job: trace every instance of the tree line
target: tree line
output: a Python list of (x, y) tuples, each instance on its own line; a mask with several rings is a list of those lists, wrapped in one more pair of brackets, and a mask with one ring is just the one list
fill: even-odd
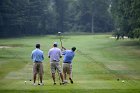
[(58, 32), (87, 32), (91, 33), (104, 32), (110, 32), (114, 31), (116, 35), (117, 34), (123, 34), (128, 36), (132, 38), (139, 38), (140, 36), (140, 1), (138, 0), (1, 0), (0, 5), (0, 37), (13, 37), (29, 35), (38, 35), (51, 34), (55, 34)]
[(6, 37), (30, 35), (53, 34), (59, 32), (93, 32), (91, 33), (98, 32), (108, 32), (112, 31), (113, 27), (113, 21), (111, 17), (111, 12), (110, 14), (109, 8), (110, 0), (1, 0), (0, 5), (0, 37)]
[(111, 6), (112, 6), (111, 10), (114, 21), (115, 33), (118, 35), (125, 35), (131, 38), (139, 38), (140, 40), (140, 0), (111, 0)]

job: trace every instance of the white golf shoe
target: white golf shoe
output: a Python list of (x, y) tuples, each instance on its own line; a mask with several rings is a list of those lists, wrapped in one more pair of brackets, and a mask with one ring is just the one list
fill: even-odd
[(33, 83), (34, 86), (36, 86), (36, 83)]
[(43, 84), (45, 83), (40, 83), (41, 86), (45, 85)]

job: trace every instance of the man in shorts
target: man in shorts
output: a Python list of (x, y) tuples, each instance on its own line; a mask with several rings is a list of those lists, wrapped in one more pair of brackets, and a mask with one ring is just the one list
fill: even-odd
[(69, 76), (69, 79), (71, 83), (72, 84), (73, 84), (72, 75), (72, 61), (75, 55), (75, 53), (76, 47), (72, 47), (71, 50), (66, 50), (67, 49), (63, 47), (61, 48), (65, 50), (65, 51), (63, 51), (64, 58), (63, 61), (63, 67), (62, 65), (63, 69), (64, 80), (65, 84), (67, 82), (66, 79), (66, 74), (70, 75)]
[(58, 48), (57, 47), (58, 45), (56, 41), (53, 45), (53, 48), (50, 49), (48, 53), (48, 57), (50, 58), (50, 64), (52, 76), (54, 84), (55, 85), (56, 84), (55, 80), (55, 76), (56, 70), (57, 70), (59, 74), (62, 81), (62, 84), (64, 84), (63, 80), (63, 76), (62, 71), (60, 64), (60, 59), (62, 56), (61, 50)]
[(43, 85), (42, 81), (43, 77), (43, 63), (42, 63), (44, 59), (43, 51), (41, 50), (40, 49), (40, 44), (36, 44), (36, 49), (32, 51), (31, 57), (34, 63), (33, 66), (33, 78), (34, 82), (33, 80), (33, 85), (36, 85), (35, 81), (36, 83), (36, 77), (38, 73), (39, 75), (38, 79), (39, 77), (40, 79), (40, 85)]

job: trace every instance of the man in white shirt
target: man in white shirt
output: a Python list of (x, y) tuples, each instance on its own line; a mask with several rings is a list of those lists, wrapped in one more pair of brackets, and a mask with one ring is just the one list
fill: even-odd
[(53, 48), (50, 49), (48, 53), (48, 57), (50, 58), (50, 62), (52, 77), (54, 82), (54, 86), (56, 84), (55, 79), (55, 77), (56, 69), (60, 75), (61, 81), (62, 79), (62, 84), (64, 84), (63, 80), (63, 76), (62, 71), (60, 64), (60, 59), (62, 56), (61, 50), (58, 48), (57, 47), (58, 45), (56, 41), (53, 45)]

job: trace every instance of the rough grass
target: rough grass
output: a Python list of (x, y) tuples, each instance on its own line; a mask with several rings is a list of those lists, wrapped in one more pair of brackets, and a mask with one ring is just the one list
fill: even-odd
[[(0, 48), (0, 93), (139, 93), (140, 91), (140, 45), (138, 41), (134, 40), (130, 40), (128, 39), (116, 41), (115, 39), (109, 39), (110, 35), (80, 35), (78, 36), (63, 36), (62, 42), (65, 47), (70, 49), (73, 45), (77, 47), (76, 55), (73, 61), (73, 74), (74, 84), (68, 84), (60, 87), (59, 83), (58, 76), (56, 76), (57, 80), (57, 85), (53, 87), (50, 73), (49, 60), (47, 57), (47, 52), (52, 46), (53, 42), (60, 42), (58, 36), (50, 36), (34, 37), (30, 37), (7, 39), (0, 39), (0, 46), (9, 46), (13, 48)], [(41, 43), (41, 48), (44, 52), (45, 57), (44, 64), (44, 69), (45, 71), (44, 76), (44, 80), (45, 86), (32, 86), (32, 81), (29, 81), (32, 77), (32, 62), (30, 58), (31, 51), (33, 50), (36, 43)], [(126, 82), (122, 83), (122, 81), (123, 80)], [(24, 81), (27, 81), (26, 85)]]

